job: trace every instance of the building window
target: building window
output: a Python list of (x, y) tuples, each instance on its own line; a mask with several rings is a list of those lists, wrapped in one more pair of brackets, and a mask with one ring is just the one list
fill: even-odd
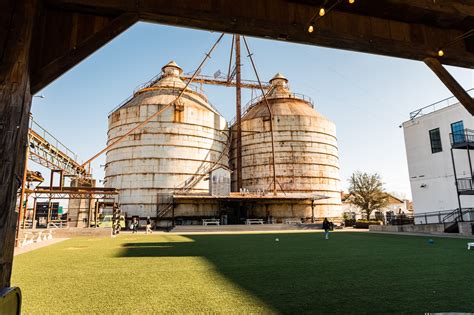
[(430, 137), (431, 147), (432, 153), (442, 152), (442, 147), (440, 133), (439, 128), (437, 128), (429, 131)]
[(451, 128), (452, 138), (453, 144), (457, 144), (465, 142), (465, 137), (464, 130), (463, 121), (459, 121), (451, 124)]

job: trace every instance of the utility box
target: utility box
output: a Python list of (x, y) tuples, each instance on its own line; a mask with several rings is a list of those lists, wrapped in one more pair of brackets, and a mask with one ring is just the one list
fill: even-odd
[(228, 168), (220, 167), (215, 169), (210, 173), (209, 182), (209, 191), (212, 196), (226, 196), (230, 195), (231, 185), (231, 172)]

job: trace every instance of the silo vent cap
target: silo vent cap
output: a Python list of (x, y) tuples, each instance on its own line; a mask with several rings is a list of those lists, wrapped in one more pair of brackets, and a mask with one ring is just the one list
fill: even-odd
[(181, 75), (183, 71), (181, 67), (179, 67), (177, 63), (175, 61), (171, 61), (166, 64), (166, 65), (162, 67), (162, 70), (165, 75)]
[(286, 86), (287, 82), (288, 84), (288, 79), (283, 75), (281, 73), (277, 73), (270, 81), (271, 85), (276, 86)]

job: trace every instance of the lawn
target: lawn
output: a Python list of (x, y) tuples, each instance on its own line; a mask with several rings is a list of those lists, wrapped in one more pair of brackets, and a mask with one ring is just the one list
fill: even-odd
[(332, 234), (330, 240), (324, 241), (322, 233), (195, 235), (156, 234), (150, 235), (121, 235), (116, 238), (76, 238), (15, 257), (12, 283), (22, 289), (24, 314), (131, 313), (151, 314), (160, 312), (173, 313), (395, 313), (464, 312), (474, 311), (474, 251), (466, 251), (466, 240), (458, 239), (434, 238), (434, 244), (429, 244), (426, 237), (404, 236), (346, 232)]

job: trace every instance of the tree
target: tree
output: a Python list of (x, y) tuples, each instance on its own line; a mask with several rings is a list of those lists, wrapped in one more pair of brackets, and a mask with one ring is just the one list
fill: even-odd
[(384, 190), (381, 178), (377, 173), (371, 174), (363, 172), (356, 172), (351, 175), (349, 181), (350, 185), (349, 190), (349, 199), (351, 203), (359, 207), (366, 215), (369, 221), (371, 213), (375, 210), (385, 208), (388, 204), (388, 196)]

